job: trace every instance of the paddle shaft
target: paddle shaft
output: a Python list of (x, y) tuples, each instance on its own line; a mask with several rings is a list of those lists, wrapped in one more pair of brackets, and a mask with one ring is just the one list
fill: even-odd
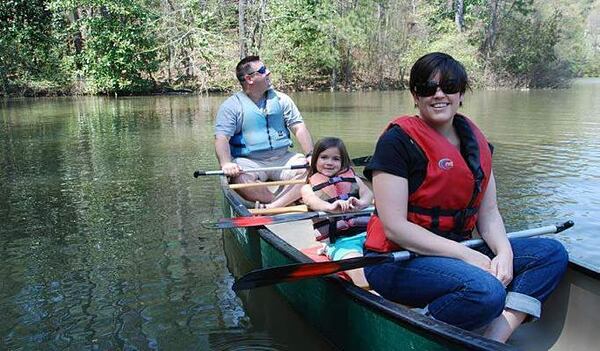
[[(265, 171), (289, 170), (300, 169), (304, 169), (309, 167), (308, 163), (301, 165), (290, 165), (286, 166), (268, 167), (257, 168), (247, 169), (242, 170), (242, 173), (258, 172)], [(224, 172), (222, 170), (208, 171), (196, 170), (193, 175), (196, 178), (200, 176), (215, 175), (224, 175)]]
[[(284, 166), (276, 167), (269, 167), (250, 169), (241, 171), (246, 173), (250, 172), (269, 171), (278, 170), (297, 169), (308, 168), (308, 164), (303, 165)], [(196, 178), (200, 176), (213, 175), (224, 175), (223, 170), (208, 171), (196, 170), (193, 175)], [(355, 158), (350, 161), (356, 166), (365, 166), (371, 160), (372, 156), (364, 156), (362, 157)]]
[[(342, 271), (350, 270), (378, 264), (403, 261), (418, 256), (408, 251), (400, 251), (387, 254), (383, 254), (371, 255), (335, 261), (303, 263), (293, 264), (253, 271), (240, 278), (233, 286), (234, 291), (247, 289), (275, 284), (283, 282), (289, 282), (309, 278), (332, 274)], [(571, 220), (558, 225), (554, 225), (515, 232), (507, 234), (509, 239), (523, 238), (546, 234), (558, 233), (571, 227), (575, 224)], [(483, 239), (473, 239), (462, 242), (462, 244), (472, 247), (484, 244)]]
[[(547, 234), (552, 234), (560, 232), (571, 227), (573, 222), (572, 221), (568, 221), (560, 225), (552, 225), (535, 228), (531, 229), (509, 233), (506, 236), (510, 239), (524, 238), (529, 237)], [(408, 251), (398, 251), (390, 254), (393, 258), (393, 262), (403, 261), (419, 255)], [(476, 239), (472, 239), (460, 242), (462, 244), (471, 248), (483, 245), (485, 243), (483, 239), (478, 238)]]

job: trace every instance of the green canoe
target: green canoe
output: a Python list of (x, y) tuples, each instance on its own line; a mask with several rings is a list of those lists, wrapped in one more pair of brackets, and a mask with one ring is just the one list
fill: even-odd
[[(303, 318), (334, 345), (341, 350), (534, 350), (594, 350), (600, 345), (600, 334), (596, 330), (600, 322), (600, 290), (599, 273), (571, 261), (567, 274), (558, 289), (544, 305), (542, 318), (536, 322), (526, 324), (519, 328), (507, 344), (502, 344), (425, 316), (407, 307), (387, 300), (374, 293), (360, 288), (336, 275), (276, 285), (276, 289)], [(304, 253), (316, 245), (310, 220), (252, 228), (236, 228), (230, 232), (239, 248), (238, 254), (246, 256), (240, 259), (252, 262), (256, 268), (269, 267), (300, 262), (312, 262), (311, 258)], [(229, 217), (249, 214), (242, 199), (229, 188), (225, 177), (220, 180), (224, 196), (224, 216)], [(234, 272), (241, 275), (247, 272)]]

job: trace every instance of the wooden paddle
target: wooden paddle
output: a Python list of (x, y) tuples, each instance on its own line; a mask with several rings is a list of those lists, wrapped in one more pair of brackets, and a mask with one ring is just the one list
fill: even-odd
[(369, 207), (362, 210), (354, 212), (338, 213), (331, 213), (320, 211), (300, 213), (293, 213), (269, 216), (247, 217), (222, 218), (218, 223), (210, 223), (207, 227), (213, 229), (224, 229), (246, 227), (252, 227), (272, 224), (276, 224), (309, 219), (337, 217), (371, 214), (375, 208)]
[(278, 186), (285, 185), (302, 184), (306, 184), (306, 179), (291, 179), (293, 180), (272, 181), (268, 182), (246, 183), (230, 184), (229, 187), (231, 189), (238, 189), (254, 187), (259, 187)]
[[(297, 205), (295, 206), (279, 207), (271, 208), (253, 209), (249, 209), (249, 212), (254, 215), (269, 215), (286, 213), (295, 212), (308, 212), (308, 207), (305, 205)], [(241, 218), (258, 218), (256, 217), (238, 217)]]
[[(322, 262), (300, 263), (251, 271), (235, 282), (232, 288), (235, 291), (243, 290), (285, 282), (289, 282), (309, 278), (317, 277), (377, 264), (397, 262), (407, 260), (417, 256), (416, 254), (408, 251), (401, 251), (384, 254), (379, 254), (334, 261)], [(547, 234), (559, 233), (573, 226), (574, 222), (569, 220), (561, 224), (541, 227), (507, 234), (509, 239), (521, 238)], [(475, 247), (484, 244), (483, 239), (474, 239), (461, 242), (468, 247)]]

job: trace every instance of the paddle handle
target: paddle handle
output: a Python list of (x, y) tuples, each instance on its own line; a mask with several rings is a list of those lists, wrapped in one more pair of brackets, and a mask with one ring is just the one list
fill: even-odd
[[(242, 173), (258, 172), (263, 171), (290, 170), (299, 169), (305, 169), (310, 166), (307, 164), (300, 165), (291, 165), (285, 166), (267, 167), (247, 169), (242, 170)], [(222, 170), (208, 171), (196, 170), (193, 175), (196, 178), (200, 176), (215, 175), (224, 175), (224, 172)]]
[[(509, 233), (507, 235), (508, 239), (512, 239), (523, 238), (541, 235), (558, 233), (570, 228), (574, 225), (574, 221), (570, 220), (560, 224), (552, 225)], [(403, 261), (417, 256), (417, 254), (407, 251), (392, 252), (394, 262)], [(479, 239), (472, 239), (461, 242), (464, 245), (470, 247), (476, 247), (484, 244), (485, 243), (483, 239), (477, 238)]]
[(231, 189), (238, 189), (256, 187), (280, 186), (282, 185), (305, 184), (307, 180), (303, 179), (294, 179), (290, 180), (276, 181), (267, 182), (245, 183), (233, 184), (229, 185), (230, 190)]
[(308, 207), (305, 205), (296, 205), (298, 206), (279, 207), (275, 208), (257, 209), (249, 209), (250, 212), (254, 215), (268, 215), (285, 213), (298, 212), (308, 212)]

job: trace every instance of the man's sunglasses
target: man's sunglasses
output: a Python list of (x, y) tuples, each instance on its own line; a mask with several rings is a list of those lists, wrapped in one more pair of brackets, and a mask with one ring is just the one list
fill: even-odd
[(460, 92), (461, 88), (457, 81), (453, 80), (448, 80), (441, 83), (441, 84), (435, 81), (428, 81), (422, 84), (417, 84), (415, 87), (415, 92), (417, 96), (423, 97), (427, 97), (435, 95), (437, 91), (438, 87), (446, 94), (454, 94)]
[(264, 65), (262, 66), (257, 70), (247, 74), (248, 75), (253, 75), (255, 73), (261, 73), (259, 74), (264, 75), (267, 71), (266, 65), (265, 67)]

